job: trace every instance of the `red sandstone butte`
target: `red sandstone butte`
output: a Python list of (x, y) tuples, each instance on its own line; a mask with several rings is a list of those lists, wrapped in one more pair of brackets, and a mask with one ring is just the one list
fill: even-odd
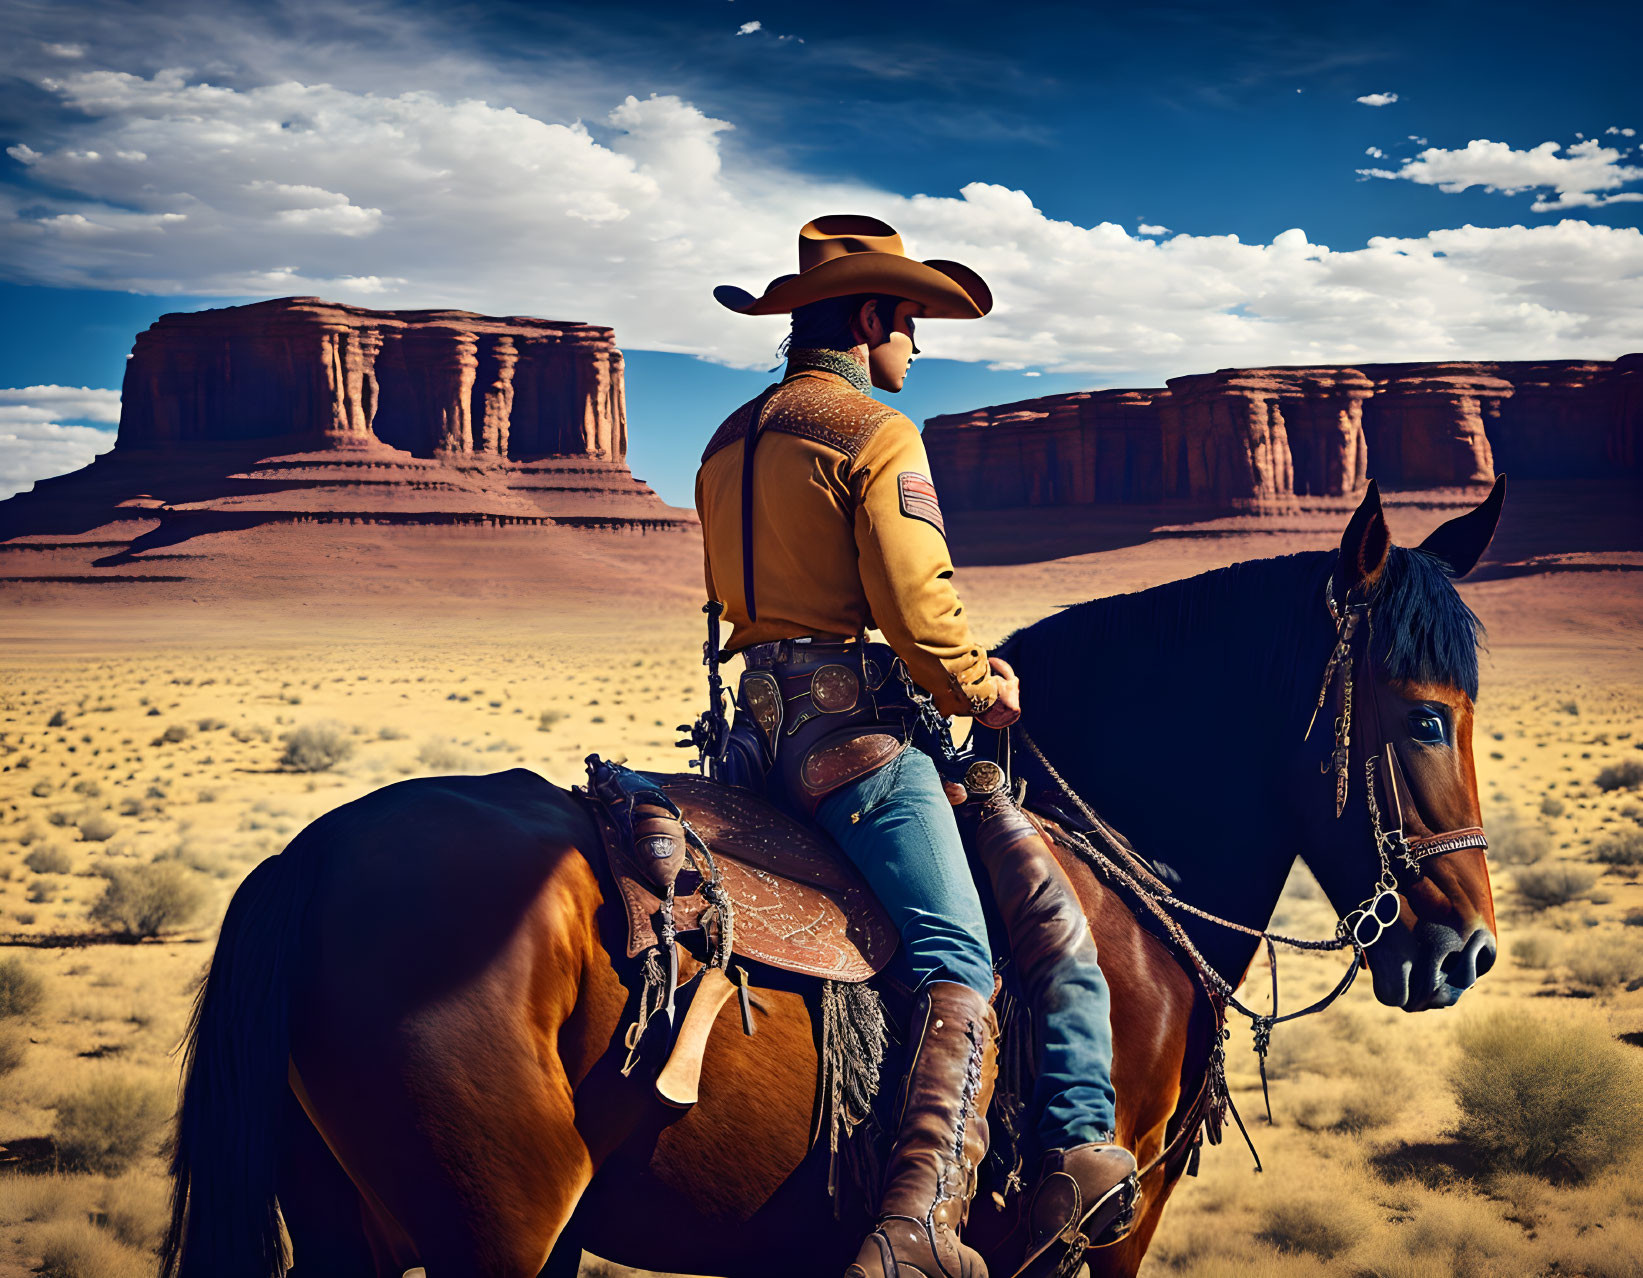
[(1487, 483), (1498, 470), (1529, 477), (1596, 477), (1639, 468), (1638, 436), (1643, 419), (1643, 353), (1613, 361), (1579, 360), (1418, 363), (1236, 369), (1172, 378), (1163, 389), (1104, 390), (1051, 396), (928, 419), (924, 435), (938, 489), (951, 508), (1178, 502), (1225, 508), (1283, 506), (1307, 497), (1356, 497), (1371, 476), (1392, 488), (1441, 488)]
[(0, 505), (0, 539), (37, 534), (85, 534), (89, 529), (138, 520), (149, 532), (131, 543), (174, 542), (194, 532), (311, 522), (583, 526), (661, 530), (693, 527), (692, 514), (667, 506), (628, 470), (622, 355), (609, 328), (523, 317), (492, 317), (454, 310), (376, 311), (309, 298), (290, 298), (163, 317), (139, 336), (127, 367), (116, 447), (79, 472), (49, 480)]

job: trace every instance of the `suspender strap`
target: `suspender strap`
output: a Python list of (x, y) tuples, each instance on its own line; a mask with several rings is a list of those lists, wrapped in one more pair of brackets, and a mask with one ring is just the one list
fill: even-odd
[(778, 383), (768, 388), (754, 404), (749, 414), (743, 445), (741, 499), (742, 521), (742, 557), (745, 606), (750, 623), (757, 620), (754, 580), (753, 551), (753, 462), (764, 415), (770, 400), (782, 383)]

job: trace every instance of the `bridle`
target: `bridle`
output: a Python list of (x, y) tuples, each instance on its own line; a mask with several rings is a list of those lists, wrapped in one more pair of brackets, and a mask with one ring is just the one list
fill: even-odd
[[(1223, 1113), (1230, 1112), (1254, 1155), (1254, 1146), (1227, 1090), (1224, 1071), (1225, 1009), (1231, 1008), (1251, 1020), (1269, 1122), (1272, 1110), (1267, 1092), (1266, 1055), (1275, 1025), (1323, 1011), (1349, 989), (1358, 973), (1367, 963), (1367, 951), (1402, 914), (1398, 866), (1407, 870), (1411, 883), (1426, 873), (1423, 862), (1450, 853), (1488, 846), (1483, 830), (1476, 826), (1443, 832), (1411, 835), (1406, 831), (1404, 793), (1414, 798), (1392, 742), (1383, 739), (1377, 684), (1372, 672), (1373, 620), (1370, 601), (1336, 603), (1332, 574), (1325, 584), (1325, 601), (1335, 628), (1335, 638), (1303, 741), (1310, 739), (1322, 708), (1335, 694), (1334, 747), (1319, 772), (1335, 776), (1335, 817), (1342, 817), (1350, 789), (1355, 682), (1367, 682), (1370, 715), (1363, 768), (1371, 838), (1379, 864), (1379, 875), (1370, 896), (1339, 920), (1333, 937), (1308, 941), (1231, 921), (1186, 902), (1139, 868), (1126, 840), (1109, 826), (1069, 784), (1019, 723), (999, 734), (1006, 760), (1010, 735), (1017, 736), (1056, 786), (1088, 824), (1084, 830), (1062, 825), (1068, 848), (1094, 869), (1125, 886), (1160, 924), (1173, 942), (1188, 956), (1215, 1009), (1220, 1028), (1199, 1100), (1209, 1106), (1203, 1116), (1217, 1142)], [(1260, 1013), (1237, 999), (1235, 987), (1212, 968), (1175, 916), (1179, 912), (1260, 939), (1268, 954), (1272, 985), (1272, 1011)], [(1279, 1013), (1276, 944), (1303, 951), (1353, 950), (1352, 961), (1336, 986), (1309, 1006)], [(1139, 1173), (1144, 1176), (1171, 1155), (1190, 1123)], [(1383, 786), (1392, 822), (1388, 823), (1379, 798)]]
[[(1320, 764), (1320, 772), (1335, 776), (1335, 817), (1342, 817), (1350, 787), (1355, 675), (1368, 684), (1370, 711), (1363, 729), (1365, 793), (1372, 842), (1379, 862), (1379, 876), (1370, 896), (1342, 917), (1340, 927), (1363, 950), (1378, 940), (1400, 915), (1398, 865), (1408, 872), (1412, 880), (1426, 874), (1422, 861), (1467, 849), (1486, 849), (1489, 841), (1481, 827), (1473, 826), (1446, 832), (1410, 835), (1406, 830), (1404, 793), (1414, 797), (1392, 741), (1383, 740), (1378, 685), (1369, 667), (1373, 645), (1373, 618), (1369, 601), (1336, 603), (1332, 574), (1325, 584), (1324, 599), (1337, 631), (1304, 739), (1310, 739), (1320, 712), (1335, 691), (1334, 744), (1330, 756)], [(1379, 798), (1383, 787), (1392, 821), (1388, 824)]]

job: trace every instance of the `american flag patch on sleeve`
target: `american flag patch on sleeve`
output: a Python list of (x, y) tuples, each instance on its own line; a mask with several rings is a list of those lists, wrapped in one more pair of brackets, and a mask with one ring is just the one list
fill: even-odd
[(917, 472), (907, 471), (899, 473), (898, 482), (901, 512), (904, 516), (925, 521), (932, 525), (945, 536), (944, 520), (938, 503), (935, 487), (929, 478)]

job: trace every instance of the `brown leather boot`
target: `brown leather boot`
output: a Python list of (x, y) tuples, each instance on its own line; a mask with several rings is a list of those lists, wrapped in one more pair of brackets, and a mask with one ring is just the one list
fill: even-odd
[(1030, 1202), (1027, 1219), (1029, 1233), (1025, 1259), (1013, 1278), (1047, 1278), (1092, 1247), (1111, 1245), (1127, 1235), (1133, 1221), (1137, 1189), (1135, 1178), (1137, 1163), (1130, 1151), (1110, 1142), (1093, 1142), (1045, 1154)]
[(996, 1019), (985, 997), (959, 983), (941, 982), (928, 985), (915, 1010), (913, 1048), (899, 1128), (886, 1171), (877, 1224), (866, 1239), (845, 1278), (987, 1278), (987, 1267), (979, 1254), (962, 1244), (958, 1235), (975, 1188), (977, 1169), (987, 1149), (986, 1114), (996, 1070)]

